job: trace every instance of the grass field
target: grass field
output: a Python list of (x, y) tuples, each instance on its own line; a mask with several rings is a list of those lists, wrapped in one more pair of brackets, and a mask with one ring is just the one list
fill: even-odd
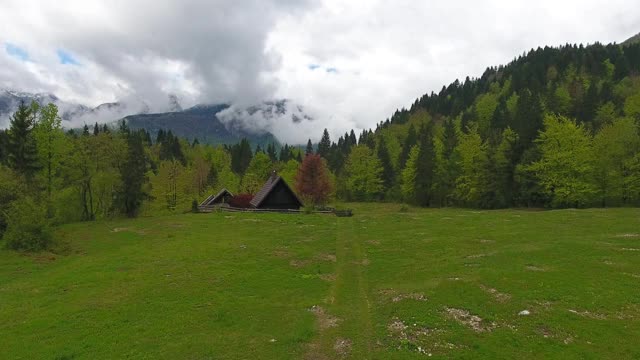
[(354, 205), (355, 217), (342, 219), (326, 215), (254, 214), (230, 213), (194, 214), (66, 225), (57, 232), (63, 243), (60, 252), (26, 255), (0, 250), (0, 359), (338, 359), (502, 358), (615, 359), (640, 358), (640, 209), (610, 209), (546, 211), (476, 211), (453, 209), (411, 209), (402, 213), (399, 205)]

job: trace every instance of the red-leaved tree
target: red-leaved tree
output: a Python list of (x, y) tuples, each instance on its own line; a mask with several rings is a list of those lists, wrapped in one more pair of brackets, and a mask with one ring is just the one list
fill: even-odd
[(314, 206), (326, 204), (331, 193), (332, 189), (329, 173), (325, 160), (319, 155), (315, 154), (308, 154), (305, 157), (296, 174), (296, 189), (299, 195), (306, 201), (311, 202)]

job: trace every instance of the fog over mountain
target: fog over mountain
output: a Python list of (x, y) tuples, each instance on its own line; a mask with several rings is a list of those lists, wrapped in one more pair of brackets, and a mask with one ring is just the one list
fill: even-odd
[[(334, 137), (352, 128), (359, 129), (371, 127), (425, 92), (436, 91), (457, 78), (481, 75), (487, 65), (508, 63), (514, 55), (538, 46), (570, 43), (621, 42), (640, 30), (640, 13), (628, 10), (636, 5), (632, 0), (613, 0), (606, 3), (594, 0), (519, 2), (455, 0), (447, 2), (303, 0), (252, 0), (239, 2), (227, 0), (141, 1), (64, 1), (6, 0), (0, 6), (0, 88), (39, 94), (52, 94), (73, 124), (109, 121), (131, 114), (171, 112), (201, 104), (230, 104), (219, 119), (259, 131), (270, 131), (286, 142), (303, 142), (309, 137), (317, 140), (326, 126)], [(285, 116), (276, 112), (250, 110), (257, 104), (266, 104), (287, 99)], [(291, 118), (300, 116), (300, 111), (311, 119), (291, 125)]]

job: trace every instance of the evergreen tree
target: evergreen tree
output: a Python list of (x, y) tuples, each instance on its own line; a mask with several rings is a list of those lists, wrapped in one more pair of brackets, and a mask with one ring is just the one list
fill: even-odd
[(251, 162), (253, 156), (253, 152), (250, 145), (249, 141), (245, 138), (243, 138), (240, 143), (234, 145), (231, 149), (231, 168), (235, 173), (239, 175), (243, 175)]
[(120, 175), (122, 180), (122, 185), (118, 195), (121, 205), (122, 212), (127, 216), (132, 217), (136, 216), (143, 201), (147, 196), (144, 191), (143, 186), (146, 181), (146, 162), (142, 135), (135, 133), (128, 136), (127, 142), (128, 148), (126, 159), (120, 171)]
[(125, 119), (122, 119), (119, 126), (119, 132), (121, 136), (126, 137), (130, 134), (130, 130), (127, 124)]
[(325, 128), (321, 139), (319, 143), (318, 144), (318, 149), (317, 154), (321, 156), (322, 158), (327, 159), (328, 159), (330, 153), (331, 143), (330, 137), (327, 129)]
[(427, 124), (422, 124), (419, 136), (419, 146), (420, 150), (418, 157), (416, 171), (415, 190), (414, 190), (416, 204), (423, 206), (430, 206), (433, 196), (432, 189), (434, 181), (435, 165), (435, 152), (433, 140), (432, 127), (431, 123)]
[(33, 109), (21, 103), (16, 111), (11, 118), (8, 136), (8, 140), (7, 157), (9, 166), (17, 172), (27, 177), (30, 180), (38, 169), (38, 163), (36, 141), (32, 133), (34, 125), (34, 118)]
[(166, 135), (164, 130), (162, 129), (160, 129), (157, 134), (156, 140), (156, 144), (160, 144), (164, 142), (165, 141), (165, 137)]
[(89, 136), (90, 134), (89, 128), (87, 124), (84, 124), (82, 134), (82, 136)]
[(413, 146), (417, 144), (417, 135), (413, 124), (410, 124), (408, 131), (407, 137), (405, 139), (400, 155), (398, 163), (399, 168), (405, 168), (406, 162), (409, 157), (410, 152)]
[(194, 137), (194, 139), (191, 145), (193, 147), (194, 147), (200, 144), (200, 143), (197, 137)]
[(103, 124), (102, 131), (102, 132), (107, 134), (111, 132), (110, 131), (107, 125), (108, 124)]
[(313, 146), (311, 139), (309, 139), (306, 146), (305, 155), (309, 155), (314, 153)]
[(390, 189), (394, 185), (395, 175), (390, 156), (383, 136), (381, 136), (378, 144), (377, 151), (377, 156), (383, 169), (382, 173), (382, 177), (383, 191)]
[(271, 160), (272, 162), (276, 162), (278, 160), (275, 146), (273, 143), (270, 143), (267, 147), (267, 154)]
[(100, 128), (97, 122), (94, 125), (93, 131), (93, 135), (96, 136), (100, 133)]
[(348, 141), (350, 146), (356, 146), (357, 144), (357, 139), (354, 130), (352, 129), (349, 135)]

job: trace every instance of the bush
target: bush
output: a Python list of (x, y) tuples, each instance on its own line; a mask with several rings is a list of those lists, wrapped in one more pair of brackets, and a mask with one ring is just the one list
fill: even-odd
[(7, 228), (3, 238), (7, 247), (14, 250), (25, 251), (40, 251), (49, 248), (52, 244), (52, 234), (46, 214), (46, 209), (44, 205), (37, 204), (30, 197), (26, 197), (13, 203), (7, 215)]
[(234, 196), (230, 199), (229, 204), (231, 207), (240, 208), (249, 208), (251, 207), (250, 203), (253, 198), (254, 197), (250, 194), (239, 194)]
[(194, 199), (192, 202), (192, 206), (191, 209), (193, 213), (198, 213), (199, 211), (198, 205), (199, 207), (198, 201)]

